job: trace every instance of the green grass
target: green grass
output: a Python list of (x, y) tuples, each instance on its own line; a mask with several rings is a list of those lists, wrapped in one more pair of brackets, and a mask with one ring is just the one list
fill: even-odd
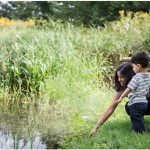
[[(26, 128), (30, 130), (33, 134), (39, 131), (47, 136), (51, 130), (59, 134), (62, 133), (65, 135), (62, 145), (63, 148), (143, 148), (149, 148), (147, 143), (148, 139), (148, 133), (138, 136), (131, 131), (131, 125), (129, 117), (125, 113), (123, 103), (118, 107), (113, 115), (98, 131), (98, 132), (91, 140), (87, 139), (88, 134), (106, 107), (111, 101), (113, 94), (111, 87), (113, 82), (114, 69), (114, 59), (117, 53), (124, 57), (144, 47), (149, 52), (150, 31), (149, 16), (141, 13), (138, 13), (132, 19), (130, 15), (121, 17), (121, 20), (105, 24), (105, 28), (90, 28), (76, 27), (70, 24), (55, 22), (50, 22), (48, 26), (41, 28), (34, 27), (28, 28), (20, 26), (9, 28), (5, 28), (1, 29), (0, 42), (0, 57), (1, 61), (0, 72), (0, 77), (1, 81), (0, 86), (0, 102), (4, 112), (9, 113), (20, 122), (21, 126), (16, 125), (14, 128), (21, 127), (22, 132), (26, 132)], [(21, 105), (25, 108), (27, 116), (22, 122), (19, 117), (14, 117), (19, 113), (24, 113), (20, 106)], [(147, 116), (146, 121), (146, 126), (149, 131), (149, 119)], [(38, 106), (38, 111), (34, 110), (34, 105)], [(31, 105), (30, 111), (27, 111), (28, 105)], [(17, 108), (11, 107), (17, 103)], [(140, 140), (139, 144), (136, 140)], [(32, 127), (34, 124), (34, 130)]]
[(131, 122), (129, 117), (126, 113), (124, 109), (124, 104), (121, 104), (116, 110), (112, 116), (98, 129), (97, 133), (93, 137), (89, 139), (88, 136), (89, 133), (94, 126), (98, 120), (98, 116), (95, 120), (94, 117), (92, 122), (91, 119), (86, 121), (86, 124), (88, 124), (88, 128), (86, 125), (85, 128), (83, 128), (87, 131), (85, 132), (81, 135), (73, 137), (68, 139), (63, 143), (62, 148), (73, 149), (148, 149), (150, 148), (149, 143), (149, 139), (148, 141), (150, 130), (150, 120), (149, 116), (145, 116), (145, 124), (147, 131), (146, 133), (142, 134), (137, 134), (133, 132)]
[(145, 116), (145, 125), (147, 129), (147, 133), (140, 135), (135, 134), (132, 130), (132, 128), (129, 116), (126, 113), (124, 109), (125, 102), (121, 103), (116, 109), (114, 113), (104, 125), (100, 127), (96, 135), (90, 139), (88, 138), (88, 134), (95, 125), (102, 114), (104, 110), (109, 104), (112, 99), (113, 93), (115, 91), (106, 87), (100, 89), (83, 84), (84, 88), (80, 87), (78, 92), (78, 84), (74, 85), (74, 92), (68, 90), (68, 98), (66, 95), (66, 91), (60, 92), (64, 94), (64, 99), (59, 100), (49, 101), (48, 95), (43, 95), (43, 99), (36, 99), (35, 103), (29, 99), (22, 99), (22, 108), (19, 100), (15, 100), (19, 104), (14, 103), (10, 97), (9, 103), (4, 103), (3, 99), (1, 99), (1, 107), (3, 110), (1, 113), (1, 122), (5, 122), (6, 124), (10, 124), (10, 129), (12, 129), (16, 137), (22, 137), (22, 134), (27, 134), (27, 138), (36, 136), (36, 133), (41, 133), (42, 138), (48, 138), (52, 136), (56, 136), (54, 140), (58, 140), (61, 144), (61, 148), (66, 149), (130, 149), (150, 149), (149, 144), (150, 120), (149, 116)]
[[(129, 120), (120, 120), (122, 119), (111, 122), (113, 121), (111, 121), (107, 123), (102, 127), (99, 129), (97, 133), (93, 138), (89, 139), (88, 139), (86, 135), (79, 137), (73, 139), (68, 142), (63, 148), (72, 149), (148, 149), (150, 148), (149, 143), (148, 136), (149, 138), (149, 130), (148, 133), (147, 133), (140, 135), (135, 134), (131, 129), (131, 124)], [(146, 123), (150, 123), (150, 121), (149, 121)]]
[(107, 82), (112, 82), (112, 78), (114, 71), (114, 59), (118, 53), (123, 57), (127, 56), (131, 53), (143, 48), (149, 51), (149, 30), (150, 28), (148, 14), (137, 13), (131, 19), (130, 12), (127, 17), (123, 16), (120, 20), (105, 24), (105, 28), (101, 27), (97, 28), (92, 28), (76, 27), (68, 23), (64, 23), (50, 21), (46, 27), (23, 27), (21, 26), (5, 27), (1, 30), (2, 34), (0, 36), (1, 39), (0, 44), (1, 50), (0, 54), (1, 62), (0, 70), (1, 88), (6, 89), (7, 86), (14, 91), (21, 92), (27, 94), (45, 91), (45, 81), (46, 83), (48, 78), (51, 83), (56, 78), (62, 79), (68, 83), (84, 82), (86, 84), (93, 84), (100, 88)]

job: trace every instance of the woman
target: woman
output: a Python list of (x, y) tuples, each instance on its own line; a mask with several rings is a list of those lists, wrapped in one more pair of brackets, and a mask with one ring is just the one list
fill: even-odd
[[(133, 70), (132, 65), (129, 63), (122, 63), (124, 64), (120, 64), (116, 70), (115, 75), (115, 91), (116, 91), (112, 100), (109, 106), (106, 108), (101, 117), (96, 125), (92, 130), (89, 135), (89, 137), (93, 136), (97, 131), (99, 127), (100, 126), (111, 116), (118, 104), (117, 105), (117, 100), (118, 100), (122, 93), (126, 88), (128, 84), (132, 78), (135, 74)], [(150, 113), (150, 102), (149, 104), (149, 108), (147, 114), (148, 116)]]

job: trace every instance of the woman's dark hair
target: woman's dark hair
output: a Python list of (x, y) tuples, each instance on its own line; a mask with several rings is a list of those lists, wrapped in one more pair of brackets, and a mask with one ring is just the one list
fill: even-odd
[[(132, 78), (135, 74), (133, 70), (133, 68), (131, 64), (132, 63), (122, 63), (124, 64), (120, 64), (117, 68), (115, 74), (115, 89), (117, 92), (122, 91), (124, 91), (126, 88), (128, 84)], [(118, 80), (118, 76), (117, 73), (119, 70), (121, 75), (124, 79), (125, 77), (126, 82), (125, 85), (122, 86)]]

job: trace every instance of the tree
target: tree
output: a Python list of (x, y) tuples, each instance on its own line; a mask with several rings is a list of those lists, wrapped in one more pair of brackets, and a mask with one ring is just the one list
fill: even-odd
[(36, 18), (40, 18), (49, 19), (49, 18), (57, 20), (61, 20), (74, 23), (75, 24), (79, 25), (83, 24), (85, 26), (93, 25), (96, 26), (102, 25), (107, 21), (111, 21), (115, 20), (119, 18), (119, 12), (120, 10), (124, 10), (125, 12), (130, 11), (136, 12), (139, 11), (149, 12), (150, 8), (150, 1), (13, 1), (5, 3), (0, 2), (0, 15), (6, 17), (16, 19), (25, 19), (34, 17)]
[(5, 3), (0, 2), (0, 8), (1, 6), (0, 12), (0, 16), (6, 17), (12, 19), (21, 19), (23, 20), (34, 17), (37, 18), (41, 18), (39, 17), (46, 19), (52, 16), (53, 14), (53, 2), (45, 1), (13, 1)]
[(149, 12), (150, 8), (150, 2), (148, 1), (66, 1), (64, 2), (58, 2), (60, 5), (59, 9), (61, 16), (56, 16), (59, 18), (68, 21), (70, 21), (76, 24), (82, 24), (87, 26), (92, 25), (101, 25), (106, 21), (110, 21), (115, 20), (119, 18), (119, 10), (132, 11), (134, 12), (141, 11)]

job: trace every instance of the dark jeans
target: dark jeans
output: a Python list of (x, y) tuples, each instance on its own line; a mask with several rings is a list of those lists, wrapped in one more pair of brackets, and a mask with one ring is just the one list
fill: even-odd
[(130, 117), (132, 124), (133, 130), (137, 133), (141, 133), (146, 131), (144, 124), (144, 115), (148, 114), (147, 113), (148, 108), (148, 104), (146, 103), (136, 103), (129, 106), (127, 105), (128, 101), (125, 106), (126, 111), (127, 113)]

